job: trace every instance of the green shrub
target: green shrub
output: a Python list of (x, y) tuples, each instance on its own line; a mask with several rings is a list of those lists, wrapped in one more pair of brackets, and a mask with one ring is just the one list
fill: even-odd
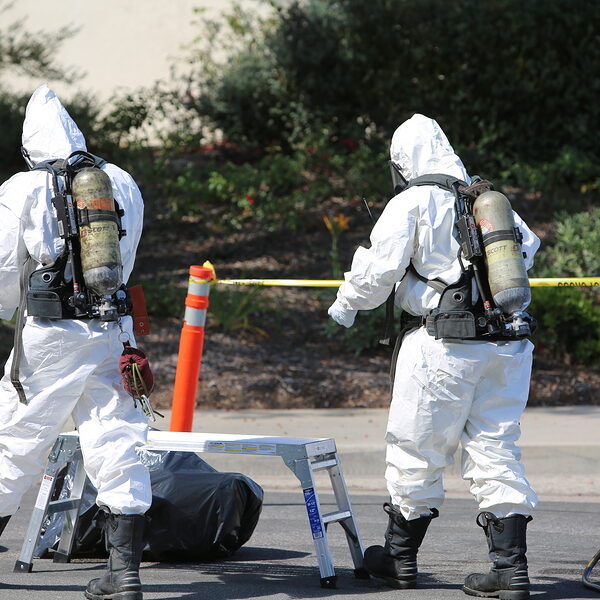
[[(31, 94), (15, 94), (0, 91), (0, 121), (3, 127), (0, 139), (0, 152), (2, 157), (0, 165), (1, 170), (10, 174), (27, 169), (21, 153), (21, 140), (25, 110)], [(84, 94), (79, 96), (72, 102), (63, 102), (67, 110), (83, 133), (88, 147), (94, 154), (105, 155), (107, 159), (117, 161), (114, 157), (116, 146), (110, 142), (110, 136), (103, 130), (98, 117), (99, 108), (94, 99)]]
[[(154, 186), (153, 193), (160, 199), (156, 208), (158, 212), (173, 217), (204, 215), (208, 206), (218, 208), (219, 218), (215, 225), (221, 229), (240, 229), (249, 221), (267, 231), (300, 231), (320, 226), (323, 204), (333, 198), (341, 199), (340, 207), (356, 204), (364, 194), (377, 201), (386, 195), (390, 186), (386, 160), (355, 140), (345, 139), (335, 143), (311, 137), (306, 139), (290, 153), (279, 147), (268, 147), (258, 155), (244, 156), (243, 148), (238, 149), (237, 156), (228, 158), (188, 156), (174, 159), (162, 158), (155, 159), (152, 173), (148, 173)], [(380, 188), (380, 193), (372, 194), (373, 188)]]
[[(279, 313), (279, 309), (265, 293), (265, 290), (258, 287), (240, 287), (230, 288), (223, 286), (212, 286), (210, 291), (207, 323), (228, 332), (250, 332), (266, 335), (266, 333), (254, 323), (263, 315), (268, 314), (273, 315)], [(172, 281), (165, 279), (155, 278), (142, 281), (149, 317), (183, 319), (185, 310), (186, 287), (182, 285), (173, 285)]]
[(2, 134), (0, 137), (0, 154), (1, 158), (0, 167), (0, 174), (3, 180), (16, 172), (24, 169), (25, 167), (20, 149), (24, 115), (28, 97), (23, 96), (0, 91), (0, 123), (2, 123)]
[(573, 277), (600, 276), (600, 254), (598, 250), (600, 246), (600, 208), (594, 208), (590, 210), (570, 215), (563, 212), (557, 215), (555, 239), (551, 246), (541, 249), (535, 260), (535, 265), (531, 272), (540, 277)]
[(215, 324), (226, 332), (251, 333), (256, 333), (263, 336), (268, 336), (267, 332), (256, 325), (253, 321), (258, 315), (268, 313), (278, 313), (279, 309), (274, 304), (265, 294), (263, 289), (259, 287), (239, 288), (230, 289), (213, 286), (211, 290), (209, 302), (209, 324)]
[(600, 158), (596, 136), (600, 107), (593, 99), (600, 93), (600, 80), (595, 72), (600, 56), (595, 32), (600, 28), (600, 13), (594, 0), (500, 0), (496, 2), (431, 0), (375, 0), (367, 3), (362, 0), (309, 0), (284, 3), (263, 2), (274, 9), (264, 17), (237, 8), (222, 27), (205, 26), (204, 45), (191, 55), (184, 95), (180, 99), (202, 122), (222, 131), (227, 138), (263, 147), (277, 144), (286, 150), (310, 131), (326, 133), (332, 139), (348, 137), (369, 141), (382, 151), (396, 126), (416, 111), (437, 118), (472, 171), (497, 181), (557, 193), (563, 190), (586, 192), (598, 190), (599, 179), (596, 167)]
[(58, 49), (65, 39), (71, 38), (76, 31), (68, 25), (52, 32), (42, 31), (32, 32), (27, 30), (27, 23), (25, 19), (11, 21), (11, 10), (13, 2), (0, 0), (0, 13), (2, 25), (0, 29), (0, 122), (2, 126), (2, 134), (0, 138), (0, 175), (6, 177), (24, 168), (24, 163), (20, 152), (22, 128), (26, 105), (31, 94), (14, 93), (2, 82), (2, 75), (7, 72), (52, 81), (71, 82), (78, 74), (74, 69), (55, 63), (55, 57)]
[(532, 302), (528, 310), (538, 319), (539, 326), (533, 337), (534, 344), (555, 358), (562, 359), (568, 363), (581, 363), (600, 368), (600, 312), (597, 301), (583, 293), (581, 289), (561, 287), (557, 288), (536, 288), (533, 292)]
[[(579, 361), (591, 365), (600, 366), (600, 299), (598, 287), (574, 289), (561, 286), (556, 288), (534, 288), (530, 310), (540, 323), (539, 331), (534, 335), (534, 342), (554, 355), (573, 362)], [(568, 215), (563, 213), (558, 216), (554, 243), (540, 251), (535, 260), (535, 266), (530, 272), (530, 277), (596, 277), (600, 275), (600, 258), (598, 251), (600, 244), (600, 207), (589, 211)]]

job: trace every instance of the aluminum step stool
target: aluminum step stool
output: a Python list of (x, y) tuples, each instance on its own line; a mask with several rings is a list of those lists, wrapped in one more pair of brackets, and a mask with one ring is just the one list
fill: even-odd
[[(69, 562), (69, 558), (77, 521), (81, 497), (86, 479), (78, 437), (76, 433), (59, 435), (49, 455), (48, 462), (41, 483), (19, 558), (15, 563), (14, 572), (32, 572), (32, 559), (46, 515), (58, 512), (66, 512), (58, 549), (54, 554), (54, 562)], [(74, 462), (75, 470), (70, 498), (62, 500), (50, 501), (56, 484), (57, 476), (62, 468)]]
[[(157, 450), (241, 454), (261, 456), (280, 456), (286, 465), (297, 477), (302, 488), (311, 533), (319, 567), (321, 587), (336, 588), (337, 577), (335, 573), (327, 536), (327, 528), (330, 523), (339, 523), (344, 530), (354, 566), (354, 573), (357, 578), (365, 579), (369, 577), (363, 562), (364, 549), (353, 513), (334, 439), (330, 438), (303, 438), (203, 433), (185, 433), (150, 430), (145, 448), (149, 450)], [(31, 572), (33, 555), (46, 514), (65, 510), (66, 516), (58, 548), (54, 555), (54, 562), (68, 562), (77, 521), (79, 504), (85, 481), (85, 474), (76, 431), (59, 435), (50, 455), (21, 552), (13, 570), (21, 572)], [(314, 476), (315, 471), (325, 470), (329, 475), (338, 510), (322, 514)], [(68, 463), (76, 463), (70, 499), (50, 502), (57, 473)]]

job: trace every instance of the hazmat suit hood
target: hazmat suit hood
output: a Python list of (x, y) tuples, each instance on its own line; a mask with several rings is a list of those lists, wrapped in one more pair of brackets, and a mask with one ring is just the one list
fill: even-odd
[(448, 139), (439, 125), (436, 121), (421, 114), (415, 114), (397, 128), (393, 135), (390, 150), (391, 161), (398, 166), (404, 178), (408, 181), (426, 174), (442, 174), (451, 175), (470, 182), (463, 163), (455, 153)]
[(56, 95), (45, 83), (35, 91), (27, 104), (22, 137), (22, 144), (34, 164), (48, 160), (66, 158), (75, 151), (87, 151), (85, 138)]

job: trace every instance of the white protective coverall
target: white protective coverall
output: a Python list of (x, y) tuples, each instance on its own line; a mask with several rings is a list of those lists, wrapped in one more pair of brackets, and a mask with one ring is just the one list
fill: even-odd
[[(23, 495), (41, 475), (53, 443), (71, 415), (78, 430), (86, 473), (98, 491), (97, 503), (116, 514), (143, 514), (151, 504), (152, 497), (148, 471), (139, 461), (135, 448), (146, 442), (147, 419), (123, 388), (117, 362), (123, 349), (118, 323), (96, 320), (55, 320), (27, 317), (23, 331), (23, 354), (20, 365), (20, 379), (29, 404), (20, 403), (10, 379), (10, 367), (14, 350), (5, 367), (5, 374), (0, 383), (0, 516), (13, 515), (18, 508)], [(20, 274), (28, 254), (40, 265), (52, 263), (62, 251), (64, 242), (59, 237), (57, 219), (51, 202), (52, 184), (48, 171), (19, 172), (0, 187), (0, 318), (11, 319), (20, 301)], [(66, 157), (76, 150), (86, 150), (85, 139), (54, 93), (45, 84), (34, 92), (27, 107), (23, 131), (23, 144), (33, 162)], [(115, 198), (124, 211), (123, 226), (127, 233), (120, 243), (125, 283), (131, 273), (142, 228), (143, 202), (139, 189), (129, 174), (113, 164), (107, 164), (102, 168), (111, 179)], [(120, 321), (134, 346), (131, 317), (125, 317)]]
[[(533, 344), (527, 339), (504, 342), (437, 340), (421, 327), (407, 332), (398, 355), (386, 436), (387, 448), (385, 476), (392, 503), (408, 520), (430, 514), (430, 508), (440, 508), (444, 498), (442, 476), (444, 468), (451, 463), (459, 442), (462, 446), (462, 477), (470, 481), (470, 489), (481, 509), (490, 511), (499, 518), (515, 514), (529, 515), (538, 500), (526, 478), (516, 442), (520, 436), (519, 420), (527, 402), (532, 361)], [(435, 186), (415, 186), (395, 196), (388, 204), (372, 230), (370, 248), (359, 247), (329, 313), (335, 321), (347, 327), (352, 326), (357, 311), (376, 308), (386, 300), (396, 284), (395, 303), (412, 315), (424, 316), (438, 304), (441, 295), (406, 269), (412, 261), (418, 273), (428, 279), (438, 278), (447, 283), (456, 283), (461, 273), (457, 255), (459, 248), (455, 223), (454, 195)], [(462, 163), (435, 120), (416, 114), (395, 131), (391, 145), (391, 158), (408, 181), (423, 174), (446, 174), (471, 182)], [(527, 269), (531, 267), (540, 241), (515, 212), (515, 224), (521, 229)]]

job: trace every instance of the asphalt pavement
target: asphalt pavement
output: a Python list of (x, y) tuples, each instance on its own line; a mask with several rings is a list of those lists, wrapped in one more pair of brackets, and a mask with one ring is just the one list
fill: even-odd
[[(487, 571), (487, 551), (483, 531), (474, 524), (477, 508), (454, 464), (445, 478), (447, 497), (439, 518), (433, 521), (419, 555), (419, 589), (396, 591), (375, 580), (356, 579), (344, 532), (336, 523), (329, 526), (328, 537), (336, 573), (338, 589), (324, 589), (320, 586), (318, 566), (299, 482), (277, 456), (235, 456), (203, 453), (201, 457), (219, 470), (241, 472), (251, 477), (265, 489), (263, 512), (250, 541), (227, 561), (197, 564), (142, 564), (145, 600), (164, 600), (273, 598), (277, 600), (328, 597), (342, 600), (362, 595), (373, 600), (398, 598), (432, 600), (467, 598), (460, 589), (465, 575), (473, 571)], [(582, 587), (580, 580), (585, 565), (600, 546), (600, 468), (597, 463), (600, 449), (600, 407), (562, 407), (527, 410), (523, 418), (521, 446), (528, 476), (540, 495), (540, 503), (528, 531), (528, 556), (533, 587), (532, 598), (541, 600), (600, 598), (600, 593)], [(364, 546), (381, 543), (386, 518), (380, 507), (386, 498), (383, 473), (385, 410), (365, 409), (336, 410), (244, 411), (196, 411), (194, 419), (194, 431), (279, 436), (330, 437), (335, 439)], [(0, 539), (0, 600), (68, 600), (80, 598), (88, 580), (101, 574), (104, 565), (96, 561), (75, 560), (69, 564), (56, 564), (47, 559), (35, 559), (31, 574), (13, 573), (37, 491), (34, 487)], [(333, 496), (326, 478), (317, 482), (324, 513), (334, 508)], [(168, 429), (168, 416), (157, 424), (159, 429)]]

